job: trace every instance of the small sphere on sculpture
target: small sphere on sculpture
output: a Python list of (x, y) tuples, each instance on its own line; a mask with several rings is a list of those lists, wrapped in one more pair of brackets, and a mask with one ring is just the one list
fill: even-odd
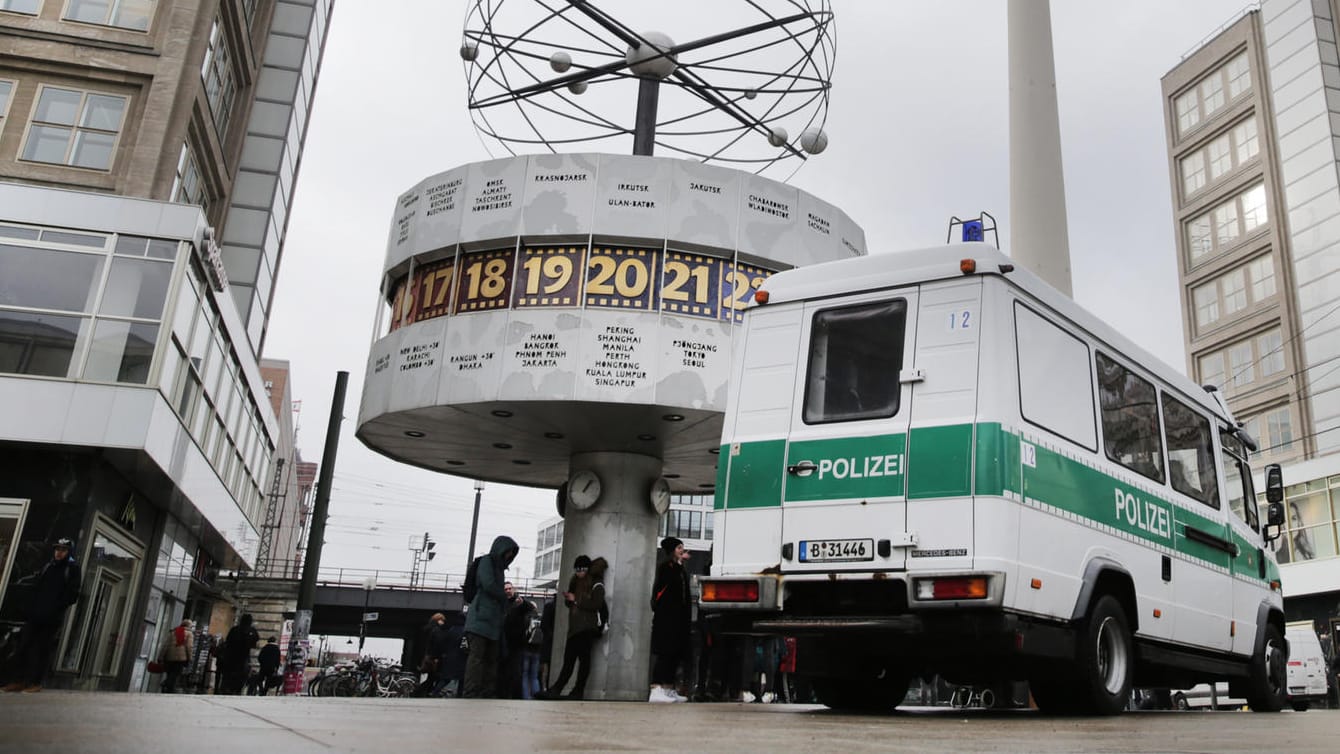
[(571, 57), (567, 52), (559, 51), (550, 56), (550, 66), (552, 70), (559, 73), (563, 73), (569, 70), (572, 64)]
[(789, 140), (789, 135), (786, 129), (781, 127), (773, 127), (770, 131), (768, 138), (769, 143), (775, 147), (781, 147), (787, 144)]
[(587, 89), (587, 83), (584, 81), (577, 81), (568, 85), (568, 90), (572, 93), (578, 95), (583, 94)]
[(826, 148), (828, 144), (828, 137), (823, 129), (815, 127), (816, 128), (809, 128), (802, 132), (800, 140), (801, 148), (806, 152), (810, 154), (815, 155), (822, 153)]
[(666, 55), (661, 54), (673, 48), (674, 43), (669, 36), (660, 32), (650, 31), (640, 34), (645, 43), (635, 47), (631, 46), (627, 49), (625, 57), (631, 71), (639, 76), (663, 79), (673, 74), (677, 66), (676, 56), (672, 54)]
[(467, 39), (462, 42), (459, 52), (462, 59), (468, 62), (476, 61), (479, 51), (478, 44), (473, 40)]

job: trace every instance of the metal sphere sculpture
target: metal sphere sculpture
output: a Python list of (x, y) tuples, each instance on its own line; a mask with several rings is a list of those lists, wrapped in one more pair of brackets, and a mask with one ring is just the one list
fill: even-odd
[(828, 145), (825, 123), (836, 49), (836, 28), (829, 0), (754, 0), (713, 4), (711, 16), (717, 27), (700, 34), (702, 14), (688, 13), (671, 3), (616, 4), (618, 16), (586, 0), (476, 0), (468, 7), (460, 50), (468, 86), (469, 108), (475, 125), (491, 155), (580, 150), (624, 151), (631, 135), (634, 154), (658, 154), (718, 163), (775, 177), (790, 177), (809, 155), (818, 154)]

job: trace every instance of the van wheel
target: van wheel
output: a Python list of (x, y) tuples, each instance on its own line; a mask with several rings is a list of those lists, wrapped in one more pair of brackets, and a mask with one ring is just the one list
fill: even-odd
[(1080, 711), (1076, 704), (1076, 686), (1072, 681), (1053, 678), (1039, 678), (1029, 680), (1029, 690), (1034, 702), (1042, 712), (1052, 715), (1068, 715), (1075, 714)]
[(1310, 703), (1307, 701), (1296, 701), (1291, 703), (1292, 709), (1298, 712), (1304, 712), (1310, 710)]
[(1187, 711), (1191, 709), (1191, 705), (1184, 694), (1179, 692), (1172, 697), (1172, 705), (1174, 709), (1182, 711)]
[(1262, 651), (1252, 659), (1248, 693), (1247, 698), (1249, 706), (1254, 712), (1278, 712), (1283, 708), (1287, 700), (1287, 646), (1278, 627), (1268, 623), (1264, 628), (1264, 640)]
[(1103, 595), (1093, 606), (1087, 619), (1081, 628), (1080, 642), (1077, 648), (1076, 659), (1078, 675), (1076, 703), (1079, 711), (1103, 715), (1114, 715), (1123, 711), (1131, 689), (1134, 664), (1133, 640), (1124, 610), (1119, 602), (1111, 595)]
[(911, 681), (902, 675), (877, 679), (858, 679), (823, 677), (813, 679), (813, 690), (820, 703), (834, 710), (875, 713), (886, 713), (892, 711), (903, 701)]

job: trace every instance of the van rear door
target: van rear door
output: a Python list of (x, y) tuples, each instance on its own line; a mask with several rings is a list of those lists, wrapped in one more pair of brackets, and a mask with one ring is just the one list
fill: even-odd
[(784, 557), (789, 544), (793, 556), (783, 558), (782, 567), (788, 572), (896, 570), (906, 568), (906, 549), (897, 546), (906, 534), (906, 459), (912, 385), (901, 383), (901, 374), (913, 368), (918, 292), (917, 286), (806, 304), (799, 356), (803, 370), (795, 388), (792, 422), (785, 455), (782, 540)]

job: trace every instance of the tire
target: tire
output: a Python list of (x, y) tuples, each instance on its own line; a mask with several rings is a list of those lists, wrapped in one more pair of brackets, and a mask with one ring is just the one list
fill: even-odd
[(1112, 595), (1104, 595), (1095, 602), (1081, 628), (1081, 634), (1076, 654), (1077, 681), (1076, 712), (1101, 715), (1114, 715), (1123, 711), (1130, 694), (1135, 664), (1134, 643), (1125, 612), (1120, 603)]
[(1310, 708), (1310, 702), (1306, 701), (1295, 701), (1291, 703), (1292, 709), (1297, 712), (1307, 712)]
[(898, 676), (876, 679), (814, 678), (813, 689), (820, 703), (834, 710), (873, 713), (885, 713), (893, 711), (906, 695), (910, 682), (907, 677)]
[(1191, 706), (1185, 695), (1180, 692), (1178, 692), (1172, 696), (1172, 705), (1173, 709), (1181, 711), (1187, 711), (1191, 710)]
[(418, 685), (414, 680), (404, 676), (401, 676), (394, 679), (391, 684), (388, 696), (402, 698), (409, 698), (413, 697)]
[(991, 689), (987, 688), (981, 691), (978, 699), (979, 701), (979, 706), (984, 709), (990, 709), (995, 707), (996, 701), (994, 692)]
[(1273, 624), (1267, 624), (1264, 628), (1264, 640), (1261, 652), (1252, 659), (1248, 693), (1247, 698), (1249, 707), (1255, 712), (1277, 712), (1282, 710), (1287, 701), (1287, 644), (1278, 627)]

